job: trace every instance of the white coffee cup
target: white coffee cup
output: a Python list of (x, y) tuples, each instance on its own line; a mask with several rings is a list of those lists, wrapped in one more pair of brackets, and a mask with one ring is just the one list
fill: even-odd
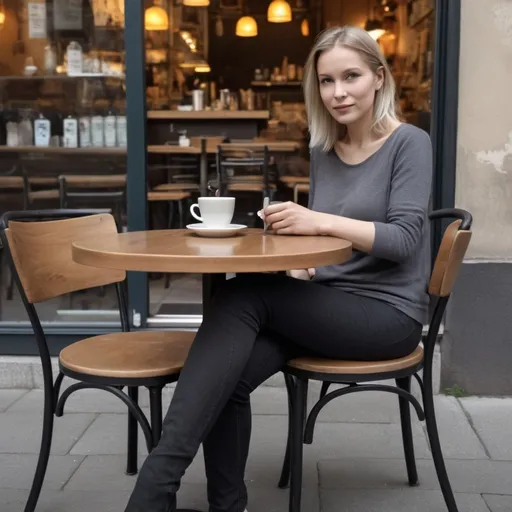
[[(235, 197), (198, 197), (198, 203), (193, 204), (190, 208), (190, 212), (192, 216), (203, 223), (205, 227), (220, 228), (229, 226), (234, 215), (235, 201)], [(195, 209), (199, 208), (201, 215), (196, 214)]]

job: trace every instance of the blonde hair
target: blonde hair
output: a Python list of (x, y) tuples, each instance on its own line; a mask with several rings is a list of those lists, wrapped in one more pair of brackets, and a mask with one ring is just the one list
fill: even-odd
[(338, 123), (332, 116), (324, 105), (320, 95), (317, 67), (317, 63), (321, 54), (336, 47), (343, 47), (356, 51), (375, 74), (382, 67), (384, 76), (382, 87), (377, 91), (375, 96), (372, 128), (377, 135), (385, 135), (391, 128), (393, 121), (398, 121), (397, 108), (395, 98), (395, 84), (390, 70), (377, 42), (363, 29), (352, 26), (345, 26), (328, 29), (319, 34), (306, 62), (304, 70), (303, 86), (310, 133), (310, 147), (320, 146), (325, 151), (331, 150), (336, 142), (342, 138), (346, 130), (346, 126)]

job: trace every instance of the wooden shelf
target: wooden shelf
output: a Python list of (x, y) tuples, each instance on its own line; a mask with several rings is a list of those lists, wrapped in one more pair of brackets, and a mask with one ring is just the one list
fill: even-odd
[(84, 156), (88, 155), (92, 156), (101, 155), (126, 155), (126, 148), (77, 148), (51, 147), (21, 146), (16, 147), (4, 146), (0, 146), (0, 153), (39, 153), (65, 155), (80, 155)]
[(123, 80), (126, 78), (123, 76), (102, 74), (90, 73), (82, 73), (84, 74), (70, 75), (45, 75), (23, 76), (0, 76), (0, 81), (31, 81), (54, 80), (65, 80), (88, 79), (112, 79)]
[(303, 84), (301, 83), (303, 82), (297, 81), (277, 82), (265, 81), (252, 81), (250, 86), (257, 87), (299, 87)]
[(251, 119), (267, 120), (271, 117), (269, 111), (231, 111), (217, 110), (191, 111), (163, 110), (152, 110), (147, 113), (147, 119), (172, 120), (230, 120)]

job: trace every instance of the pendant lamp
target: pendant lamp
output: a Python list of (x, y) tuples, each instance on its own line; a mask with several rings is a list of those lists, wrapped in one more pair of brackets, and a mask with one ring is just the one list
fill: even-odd
[(258, 35), (258, 26), (256, 20), (251, 16), (242, 16), (237, 22), (235, 32), (237, 36), (242, 37), (254, 37)]
[(286, 0), (273, 0), (270, 4), (267, 11), (267, 21), (274, 23), (281, 23), (290, 22), (292, 19), (292, 13), (290, 5)]
[(165, 9), (159, 6), (155, 5), (146, 9), (144, 19), (145, 29), (149, 31), (163, 31), (168, 30), (169, 26), (169, 22), (168, 15)]

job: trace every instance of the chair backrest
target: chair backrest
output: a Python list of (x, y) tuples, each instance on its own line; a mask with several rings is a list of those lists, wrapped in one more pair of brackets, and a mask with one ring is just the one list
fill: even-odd
[(435, 261), (432, 272), (428, 290), (430, 295), (438, 297), (446, 297), (450, 295), (461, 265), (470, 242), (472, 233), (469, 229), (461, 229), (463, 220), (459, 219), (449, 224), (444, 233)]
[(261, 181), (268, 195), (269, 184), (274, 182), (277, 174), (271, 170), (268, 147), (263, 145), (259, 146), (246, 146), (242, 144), (224, 144), (217, 147), (217, 172), (220, 184), (221, 194), (225, 193), (225, 186), (235, 178), (242, 179), (249, 177)]
[[(42, 215), (46, 212), (19, 212), (19, 214), (6, 213), (2, 221), (4, 243), (10, 252), (15, 269), (28, 302), (32, 304), (57, 297), (70, 292), (121, 282), (125, 279), (125, 271), (95, 268), (78, 264), (72, 260), (72, 241), (117, 234), (116, 224), (111, 214), (101, 214), (62, 219), (63, 213), (57, 210), (55, 217), (60, 220), (40, 220), (51, 218), (51, 212)], [(23, 213), (30, 220), (36, 220), (36, 222), (23, 220)]]

